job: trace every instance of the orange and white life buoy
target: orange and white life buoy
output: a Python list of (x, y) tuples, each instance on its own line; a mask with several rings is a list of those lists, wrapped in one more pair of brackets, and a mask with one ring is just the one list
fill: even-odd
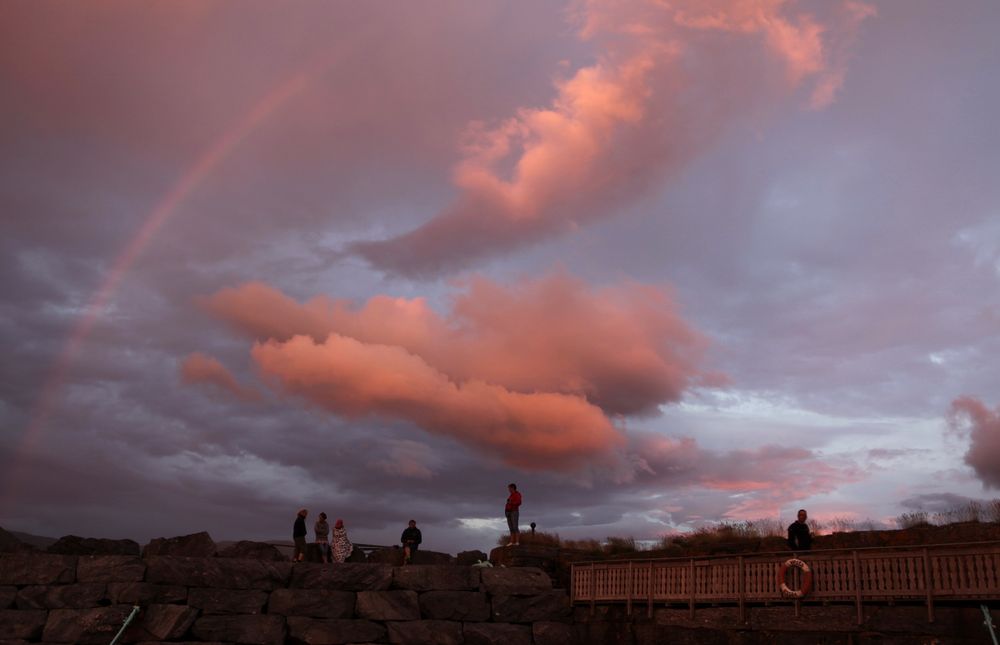
[[(797, 558), (790, 558), (780, 566), (777, 576), (777, 582), (784, 597), (797, 598), (801, 598), (808, 594), (811, 589), (812, 583), (812, 571), (808, 564)], [(802, 579), (800, 588), (796, 590), (790, 589), (786, 582), (786, 573), (791, 566), (802, 570)]]

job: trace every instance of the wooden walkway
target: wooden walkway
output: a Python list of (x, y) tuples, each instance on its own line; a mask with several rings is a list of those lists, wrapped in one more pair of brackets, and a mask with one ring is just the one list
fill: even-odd
[[(698, 604), (737, 604), (743, 619), (747, 603), (793, 602), (797, 613), (801, 602), (853, 602), (857, 607), (858, 622), (863, 621), (862, 605), (866, 602), (921, 601), (927, 605), (929, 622), (933, 622), (935, 600), (1000, 600), (1000, 541), (899, 548), (881, 548), (801, 552), (797, 556), (809, 567), (812, 578), (810, 591), (799, 600), (783, 594), (778, 577), (784, 563), (795, 556), (791, 552), (697, 558), (641, 559), (578, 563), (572, 564), (571, 595), (573, 604), (589, 604), (593, 610), (597, 604), (624, 603), (630, 613), (637, 607), (646, 609), (651, 616), (654, 606), (686, 605), (693, 616)], [(801, 589), (803, 574), (799, 568), (787, 567), (785, 585), (793, 591)]]

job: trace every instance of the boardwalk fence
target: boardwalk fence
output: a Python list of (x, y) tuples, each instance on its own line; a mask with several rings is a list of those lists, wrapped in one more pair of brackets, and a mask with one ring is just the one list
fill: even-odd
[[(934, 621), (935, 600), (980, 600), (1000, 598), (1000, 541), (985, 542), (900, 548), (888, 547), (863, 549), (802, 552), (796, 556), (787, 552), (736, 556), (720, 556), (696, 558), (640, 559), (577, 563), (571, 566), (571, 596), (574, 604), (589, 604), (593, 610), (597, 604), (624, 603), (630, 614), (636, 606), (644, 606), (651, 616), (654, 605), (688, 605), (692, 618), (698, 604), (735, 604), (739, 606), (741, 619), (745, 620), (745, 608), (748, 603), (791, 602), (797, 614), (801, 602), (853, 602), (857, 608), (858, 624), (863, 620), (862, 604), (867, 602), (921, 601), (926, 603), (929, 623)], [(782, 593), (779, 578), (782, 565), (795, 556), (808, 565), (812, 578), (811, 590), (798, 600)], [(798, 567), (787, 567), (785, 585), (793, 591), (801, 589), (804, 574)]]

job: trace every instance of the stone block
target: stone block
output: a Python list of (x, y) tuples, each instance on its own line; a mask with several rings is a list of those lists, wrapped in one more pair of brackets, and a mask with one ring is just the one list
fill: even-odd
[(0, 588), (0, 610), (10, 608), (13, 606), (17, 593), (17, 587), (13, 586), (4, 586)]
[(411, 563), (415, 565), (454, 565), (454, 559), (450, 554), (428, 550), (420, 549), (412, 556)]
[(578, 641), (576, 633), (576, 628), (571, 624), (559, 622), (539, 621), (531, 625), (534, 645), (575, 645)]
[(545, 572), (536, 568), (481, 568), (481, 585), (480, 589), (494, 595), (529, 595), (551, 590), (552, 586), (551, 580)]
[(392, 583), (393, 573), (392, 568), (386, 565), (345, 563), (339, 564), (328, 564), (298, 563), (291, 566), (292, 570), (290, 588), (329, 589), (347, 591), (378, 590), (388, 589)]
[(406, 589), (420, 592), (434, 590), (478, 590), (480, 582), (480, 568), (462, 567), (451, 565), (430, 565), (424, 566), (410, 565), (393, 569), (393, 588)]
[(75, 556), (70, 556), (32, 552), (31, 551), (0, 555), (0, 585), (31, 585), (68, 584), (76, 581), (76, 568), (77, 560)]
[(16, 605), (18, 609), (55, 609), (59, 608), (86, 609), (97, 607), (106, 597), (106, 585), (99, 583), (83, 583), (79, 584), (49, 586), (45, 585), (29, 586), (23, 587), (18, 593), (16, 599)]
[(289, 616), (297, 616), (317, 618), (342, 619), (353, 618), (356, 602), (356, 594), (352, 592), (322, 589), (278, 589), (271, 592), (267, 609), (268, 613)]
[(383, 621), (412, 621), (421, 619), (417, 593), (409, 590), (386, 590), (384, 591), (359, 591), (357, 595), (356, 612), (359, 617), (369, 619)]
[(255, 559), (278, 562), (284, 562), (289, 559), (281, 553), (279, 549), (271, 544), (251, 541), (239, 541), (221, 550), (217, 553), (217, 557), (224, 558)]
[(50, 611), (42, 635), (42, 640), (49, 643), (71, 643), (81, 645), (105, 645), (110, 642), (121, 627), (133, 608), (127, 605), (116, 606), (84, 610), (68, 609), (55, 609)]
[(529, 596), (508, 596), (498, 595), (492, 597), (492, 621), (497, 622), (531, 623), (537, 621), (569, 621), (572, 617), (571, 607), (565, 590), (551, 590), (546, 592)]
[(201, 610), (202, 614), (261, 614), (269, 594), (263, 590), (241, 589), (191, 588), (188, 593), (187, 605)]
[(296, 642), (300, 642), (310, 645), (337, 645), (349, 643), (359, 643), (380, 641), (384, 640), (386, 633), (386, 628), (380, 624), (367, 620), (319, 619), (303, 617), (289, 617), (287, 620), (289, 637)]
[(19, 639), (36, 640), (42, 635), (47, 618), (47, 612), (43, 610), (29, 610), (23, 611), (19, 610), (3, 609), (0, 613), (0, 639), (9, 640)]
[(76, 574), (78, 582), (143, 582), (146, 570), (146, 564), (142, 559), (136, 556), (104, 555), (96, 556), (82, 556), (78, 558)]
[(421, 617), (425, 619), (446, 620), (465, 622), (478, 622), (490, 620), (491, 610), (487, 595), (481, 592), (469, 591), (444, 591), (429, 591), (420, 594), (419, 599)]
[(404, 555), (402, 548), (395, 546), (390, 548), (372, 550), (368, 555), (366, 561), (371, 564), (383, 564), (397, 567), (403, 565)]
[(463, 625), (463, 633), (465, 645), (532, 645), (532, 632), (531, 627), (524, 625), (515, 625), (503, 623), (468, 623)]
[(456, 559), (456, 564), (463, 566), (470, 566), (481, 561), (485, 561), (489, 558), (486, 553), (478, 550), (473, 550), (469, 551), (464, 551), (457, 554)]
[(152, 604), (169, 604), (186, 603), (188, 592), (187, 587), (178, 585), (163, 585), (141, 582), (127, 582), (125, 583), (108, 583), (107, 588), (107, 595), (113, 604), (126, 604), (146, 606)]
[(200, 557), (206, 558), (215, 556), (217, 548), (214, 542), (206, 531), (193, 534), (168, 538), (158, 538), (154, 539), (144, 547), (142, 553), (143, 557), (160, 556)]
[(190, 628), (198, 616), (198, 612), (196, 608), (180, 605), (154, 604), (143, 608), (139, 616), (135, 619), (123, 635), (122, 641), (129, 642), (143, 640), (161, 641), (174, 640), (183, 636)]
[(191, 587), (207, 587), (241, 589), (257, 589), (267, 591), (286, 586), (293, 564), (286, 562), (271, 562), (255, 560), (160, 556), (147, 559), (146, 581), (155, 584), (181, 585)]
[(113, 555), (140, 556), (140, 548), (137, 542), (129, 539), (116, 540), (110, 539), (86, 538), (70, 535), (61, 538), (46, 549), (48, 553), (68, 555)]
[(461, 623), (450, 621), (428, 620), (418, 621), (400, 621), (387, 623), (388, 637), (388, 642), (403, 645), (425, 645), (431, 643), (438, 645), (461, 645), (464, 641)]
[(283, 645), (285, 637), (285, 617), (274, 615), (231, 616), (221, 615), (198, 617), (191, 629), (192, 634), (199, 640), (209, 640), (250, 645)]

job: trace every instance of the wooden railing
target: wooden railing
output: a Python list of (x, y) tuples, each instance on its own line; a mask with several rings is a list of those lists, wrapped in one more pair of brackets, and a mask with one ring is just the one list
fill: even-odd
[[(778, 576), (783, 564), (794, 555), (787, 552), (754, 555), (591, 562), (572, 564), (571, 595), (573, 603), (590, 604), (625, 603), (630, 614), (634, 606), (645, 606), (651, 615), (654, 605), (686, 604), (693, 615), (697, 604), (738, 604), (742, 619), (746, 603), (793, 602), (797, 613), (800, 601), (849, 601), (856, 604), (859, 624), (862, 618), (862, 602), (916, 600), (926, 602), (929, 621), (934, 622), (934, 600), (1000, 599), (1000, 541), (990, 542), (899, 548), (881, 548), (801, 552), (797, 556), (808, 565), (812, 576), (810, 591), (800, 599), (790, 598), (782, 593)], [(799, 568), (788, 567), (785, 585), (793, 591), (802, 588), (803, 574)]]

